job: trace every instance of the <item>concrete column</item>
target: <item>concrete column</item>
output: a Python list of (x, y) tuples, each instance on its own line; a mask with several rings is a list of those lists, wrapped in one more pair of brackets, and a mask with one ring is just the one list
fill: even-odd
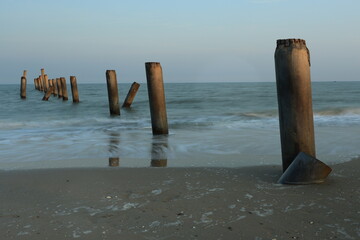
[(46, 73), (44, 76), (44, 88), (45, 86), (44, 92), (47, 92), (48, 88), (49, 90), (49, 85), (48, 76)]
[(52, 79), (52, 86), (54, 86), (53, 95), (53, 96), (57, 96), (58, 92), (57, 88), (57, 84), (56, 79)]
[(286, 39), (277, 41), (277, 47), (275, 53), (275, 65), (279, 115), (281, 143), (283, 170), (284, 172), (299, 153), (304, 152), (311, 156), (316, 157), (315, 149), (314, 126), (313, 120), (312, 101), (310, 73), (310, 58), (308, 49), (307, 49), (305, 40), (299, 39)]
[(36, 90), (40, 90), (38, 88), (38, 85), (37, 78), (34, 78), (34, 86)]
[(61, 84), (62, 92), (63, 101), (67, 101), (68, 99), (68, 94), (67, 90), (66, 79), (63, 77), (61, 77), (60, 80)]
[(21, 77), (21, 81), (20, 92), (20, 96), (22, 99), (26, 99), (26, 83), (27, 85), (26, 77), (22, 76), (24, 77)]
[(58, 98), (62, 98), (63, 97), (62, 92), (62, 86), (60, 78), (56, 78), (57, 87), (58, 91)]
[(52, 87), (49, 87), (42, 100), (44, 101), (48, 101), (48, 100), (50, 97), (53, 91), (54, 86), (50, 86)]
[(150, 108), (153, 135), (168, 134), (168, 127), (167, 118), (165, 97), (162, 70), (160, 63), (154, 62), (146, 62), (145, 65), (146, 71), (148, 92)]
[(140, 86), (141, 85), (135, 82), (131, 85), (131, 86), (127, 95), (122, 106), (122, 107), (127, 108), (129, 108), (131, 105), (133, 101)]
[(118, 92), (118, 88), (116, 74), (115, 70), (107, 70), (106, 73), (107, 84), (108, 96), (110, 112), (110, 115), (120, 115), (119, 99)]
[(70, 76), (70, 80), (72, 93), (73, 102), (76, 103), (80, 102), (79, 101), (79, 97), (76, 78), (75, 76)]

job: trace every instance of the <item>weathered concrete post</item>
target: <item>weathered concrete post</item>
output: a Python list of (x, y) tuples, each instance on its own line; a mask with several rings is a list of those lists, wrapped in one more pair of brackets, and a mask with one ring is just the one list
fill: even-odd
[(26, 97), (26, 86), (27, 80), (26, 82), (26, 77), (22, 76), (24, 77), (21, 77), (21, 82), (20, 93), (20, 97), (23, 99), (27, 98)]
[(41, 71), (41, 75), (40, 76), (42, 87), (42, 91), (46, 92), (47, 88), (46, 90), (45, 75), (45, 71), (42, 67)]
[(110, 112), (110, 115), (120, 115), (119, 101), (118, 90), (116, 74), (115, 70), (107, 70), (106, 73), (107, 84), (108, 96)]
[(67, 101), (68, 99), (68, 94), (67, 90), (66, 79), (63, 77), (61, 77), (60, 80), (61, 84), (62, 92), (63, 101)]
[(48, 76), (46, 73), (44, 76), (44, 88), (45, 86), (44, 92), (47, 92), (48, 88), (49, 90), (49, 85)]
[(277, 40), (277, 47), (275, 53), (275, 63), (278, 103), (282, 156), (283, 170), (284, 172), (300, 152), (304, 152), (311, 156), (316, 157), (315, 148), (314, 129), (312, 105), (311, 83), (310, 76), (310, 56), (305, 40), (299, 39), (285, 39), (283, 40)]
[(53, 95), (53, 96), (57, 96), (57, 84), (56, 79), (52, 79), (52, 85), (54, 86)]
[(58, 93), (58, 98), (62, 98), (63, 97), (62, 94), (62, 86), (60, 78), (56, 78)]
[(37, 91), (38, 89), (37, 80), (38, 79), (34, 78), (34, 86)]
[(42, 100), (44, 101), (48, 101), (48, 100), (50, 97), (53, 91), (54, 86), (50, 86), (52, 87), (49, 87)]
[(43, 84), (41, 76), (39, 76), (38, 79), (39, 87), (39, 91), (43, 91)]
[(76, 78), (75, 76), (70, 76), (71, 89), (72, 93), (72, 98), (74, 103), (78, 103), (79, 101), (79, 97)]
[(168, 134), (168, 128), (166, 108), (164, 89), (162, 70), (160, 63), (154, 62), (146, 62), (145, 65), (146, 71), (148, 92), (150, 108), (153, 135)]
[(38, 78), (40, 89), (38, 90), (43, 91), (44, 87), (43, 86), (43, 80), (41, 79), (43, 79), (41, 75), (40, 74)]
[(131, 86), (127, 95), (122, 106), (122, 107), (127, 108), (129, 108), (131, 105), (133, 101), (140, 86), (141, 85), (135, 82), (131, 85)]

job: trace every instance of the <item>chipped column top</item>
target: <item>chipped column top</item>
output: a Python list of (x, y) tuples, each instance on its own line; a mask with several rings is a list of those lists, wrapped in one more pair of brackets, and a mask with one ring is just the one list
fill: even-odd
[(295, 44), (304, 44), (302, 45), (306, 46), (306, 41), (302, 39), (280, 39), (278, 40), (277, 41), (277, 46), (283, 45), (288, 46)]

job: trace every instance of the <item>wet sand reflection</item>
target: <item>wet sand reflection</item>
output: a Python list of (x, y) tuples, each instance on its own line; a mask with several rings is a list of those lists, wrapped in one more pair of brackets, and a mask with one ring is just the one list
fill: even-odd
[(119, 153), (120, 134), (117, 132), (111, 132), (109, 135), (109, 166), (112, 167), (118, 167), (120, 162)]
[(167, 166), (167, 162), (168, 142), (168, 136), (166, 135), (156, 135), (158, 136), (153, 136), (152, 142), (151, 155), (151, 167), (165, 167)]

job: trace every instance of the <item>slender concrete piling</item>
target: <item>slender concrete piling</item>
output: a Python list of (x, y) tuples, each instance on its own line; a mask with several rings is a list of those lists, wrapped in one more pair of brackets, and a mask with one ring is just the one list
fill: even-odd
[(162, 70), (160, 63), (154, 62), (146, 62), (145, 65), (146, 71), (148, 92), (150, 108), (153, 135), (168, 134), (168, 128), (166, 108), (164, 89)]
[(115, 70), (107, 70), (106, 73), (107, 84), (108, 96), (109, 103), (110, 115), (120, 115), (119, 101), (118, 90), (116, 74)]
[(40, 89), (40, 91), (43, 91), (44, 87), (43, 86), (43, 79), (41, 75), (40, 74), (38, 78)]
[(310, 58), (308, 49), (305, 40), (299, 39), (285, 39), (283, 40), (277, 40), (277, 47), (275, 53), (275, 63), (277, 90), (279, 114), (283, 170), (284, 172), (300, 152), (304, 152), (315, 158), (315, 146), (312, 102), (310, 72)]
[(25, 77), (26, 79), (27, 75), (27, 70), (24, 70), (23, 73), (23, 77)]
[(76, 78), (75, 76), (70, 76), (71, 89), (72, 93), (72, 98), (74, 103), (78, 103), (79, 101), (79, 97)]
[(68, 95), (67, 88), (66, 79), (63, 77), (61, 77), (60, 80), (61, 84), (62, 92), (63, 101), (67, 101), (68, 99)]
[(26, 99), (26, 83), (27, 85), (26, 77), (22, 76), (24, 77), (21, 77), (21, 81), (20, 92), (20, 96), (22, 99)]
[(46, 73), (44, 76), (44, 92), (47, 92), (48, 88), (49, 90), (49, 85), (48, 76)]
[(46, 92), (47, 88), (46, 90), (45, 75), (45, 71), (42, 67), (41, 71), (41, 75), (40, 76), (42, 87), (42, 91)]
[(57, 94), (57, 84), (56, 79), (52, 79), (52, 85), (54, 86), (53, 95), (53, 96), (57, 96), (58, 92)]
[(48, 100), (50, 97), (53, 91), (54, 86), (50, 86), (52, 87), (49, 87), (42, 100), (44, 101), (48, 101)]
[(56, 78), (58, 93), (58, 98), (62, 98), (62, 86), (60, 78)]
[(140, 86), (141, 85), (135, 82), (131, 85), (131, 86), (127, 95), (122, 106), (124, 108), (129, 108), (131, 105), (133, 101)]
[(38, 85), (37, 80), (38, 79), (34, 78), (34, 86), (37, 91), (38, 89)]
[(43, 87), (41, 78), (40, 75), (37, 79), (39, 87), (39, 91), (43, 91)]

